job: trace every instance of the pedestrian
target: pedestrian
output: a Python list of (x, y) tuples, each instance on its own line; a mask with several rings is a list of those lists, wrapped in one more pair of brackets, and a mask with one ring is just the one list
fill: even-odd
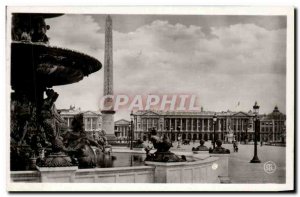
[(234, 140), (233, 145), (234, 152), (238, 152), (238, 146), (236, 140), (235, 142)]

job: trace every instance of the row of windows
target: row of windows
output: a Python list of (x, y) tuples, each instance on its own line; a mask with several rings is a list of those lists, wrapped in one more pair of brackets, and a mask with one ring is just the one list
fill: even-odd
[[(273, 130), (273, 128), (271, 127), (261, 127), (261, 131), (264, 132), (264, 131), (269, 132), (269, 131), (272, 132)], [(274, 130), (276, 132), (280, 131), (279, 132), (283, 131), (283, 127), (282, 129), (275, 127)]]
[[(197, 124), (197, 119), (165, 119), (164, 122), (164, 127), (163, 124), (158, 125), (160, 124), (159, 123), (158, 119), (142, 119), (142, 124), (143, 125), (138, 124), (138, 129), (141, 129), (141, 125), (142, 126), (142, 130), (147, 131), (147, 129), (152, 128), (158, 128), (161, 130), (195, 130), (196, 132), (198, 126), (198, 130), (212, 130), (213, 128), (213, 121), (211, 120), (208, 122), (207, 118), (202, 121), (202, 119), (198, 119), (198, 125)], [(235, 121), (231, 121), (231, 129), (236, 130), (246, 130), (251, 128), (253, 124), (250, 124), (248, 120), (244, 120), (246, 121), (239, 121), (237, 125)], [(218, 130), (226, 130), (227, 122), (225, 119), (221, 119), (215, 126), (217, 131)]]
[[(95, 130), (101, 127), (101, 125), (99, 121), (98, 122), (98, 118), (84, 118), (83, 122), (86, 130)], [(72, 124), (73, 118), (70, 118), (65, 117), (64, 119), (68, 125), (69, 129), (70, 128)], [(69, 122), (68, 120), (69, 119)]]
[[(261, 122), (261, 125), (273, 125), (273, 123), (271, 122)], [(284, 122), (274, 122), (274, 124), (275, 126), (280, 125), (284, 124), (282, 123)]]
[(115, 129), (113, 130), (118, 131), (122, 131), (120, 132), (125, 131), (129, 131), (129, 126), (115, 126)]

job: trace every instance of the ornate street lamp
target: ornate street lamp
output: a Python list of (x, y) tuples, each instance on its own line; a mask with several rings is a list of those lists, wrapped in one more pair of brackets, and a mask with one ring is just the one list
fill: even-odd
[(253, 159), (249, 162), (252, 163), (261, 163), (261, 162), (258, 157), (257, 154), (257, 135), (259, 127), (259, 122), (260, 124), (258, 116), (259, 110), (259, 105), (258, 107), (257, 102), (255, 102), (255, 105), (253, 107), (254, 115), (255, 113), (254, 120), (254, 127), (255, 131), (254, 138), (254, 154)]
[(134, 149), (133, 148), (133, 135), (134, 131), (133, 124), (134, 117), (133, 112), (132, 110), (130, 114), (131, 122), (131, 128), (130, 143), (130, 150)]
[(217, 117), (216, 112), (213, 117), (213, 125), (214, 129), (213, 142), (213, 149), (215, 149), (215, 146), (216, 138), (215, 132), (216, 128), (215, 130), (217, 119)]

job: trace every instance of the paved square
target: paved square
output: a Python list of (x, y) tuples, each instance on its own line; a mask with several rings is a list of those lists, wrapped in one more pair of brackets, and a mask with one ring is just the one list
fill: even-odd
[[(270, 146), (262, 146), (258, 145), (258, 156), (262, 163), (250, 163), (250, 161), (253, 157), (254, 145), (247, 145), (239, 144), (239, 152), (233, 152), (233, 148), (232, 144), (224, 144), (223, 147), (229, 149), (231, 152), (229, 162), (229, 174), (232, 183), (285, 183), (286, 177), (285, 173), (286, 171), (286, 161), (285, 163), (286, 155), (286, 147)], [(264, 171), (264, 163), (269, 161), (273, 161), (276, 165), (276, 169), (274, 173), (268, 173)], [(192, 141), (190, 145), (182, 145), (179, 151), (191, 151), (192, 147), (195, 147), (199, 145), (199, 141), (194, 144), (193, 145)], [(211, 144), (210, 140), (204, 144), (209, 148)], [(175, 146), (171, 150), (178, 150)]]

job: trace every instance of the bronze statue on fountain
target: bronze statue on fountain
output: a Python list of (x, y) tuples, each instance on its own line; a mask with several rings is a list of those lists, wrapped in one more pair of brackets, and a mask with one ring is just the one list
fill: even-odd
[(67, 148), (66, 152), (68, 152), (71, 157), (77, 159), (79, 168), (93, 168), (97, 166), (101, 165), (98, 157), (102, 156), (105, 154), (110, 155), (110, 151), (107, 150), (107, 147), (111, 147), (107, 144), (106, 137), (101, 135), (97, 141), (95, 140), (84, 131), (83, 116), (82, 114), (77, 114), (74, 118), (72, 122), (72, 131), (69, 131), (62, 135), (64, 140), (64, 144)]
[(153, 148), (157, 150), (155, 153), (151, 154), (150, 152), (151, 148), (147, 147), (145, 149), (147, 155), (145, 161), (165, 162), (182, 162), (186, 161), (186, 157), (183, 155), (182, 154), (181, 158), (173, 153), (169, 150), (172, 146), (172, 144), (170, 140), (167, 136), (164, 135), (162, 139), (158, 136), (157, 137), (157, 132), (155, 128), (153, 128), (150, 133), (151, 137), (150, 138), (151, 143), (152, 141), (153, 147)]

